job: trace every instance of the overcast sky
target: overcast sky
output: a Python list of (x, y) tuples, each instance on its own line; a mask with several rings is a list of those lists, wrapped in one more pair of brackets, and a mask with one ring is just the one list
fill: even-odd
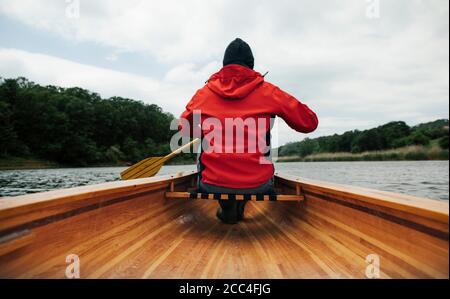
[[(225, 47), (236, 37), (241, 37), (251, 45), (255, 56), (255, 69), (263, 73), (270, 70), (267, 79), (293, 95), (316, 111), (321, 125), (312, 137), (372, 127), (396, 120), (403, 120), (412, 125), (449, 116), (449, 0), (307, 0), (275, 1), (253, 0), (171, 1), (111, 0), (0, 0), (0, 76), (4, 78), (23, 76), (39, 84), (82, 87), (98, 93), (104, 97), (121, 96), (159, 105), (165, 110), (178, 116), (197, 89), (201, 88), (210, 75), (220, 69)], [(279, 143), (302, 140), (306, 135), (294, 133), (281, 123)]]

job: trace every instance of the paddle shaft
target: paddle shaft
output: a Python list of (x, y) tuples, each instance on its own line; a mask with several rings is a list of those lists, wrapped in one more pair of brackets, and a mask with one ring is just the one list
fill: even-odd
[(165, 161), (169, 160), (176, 156), (186, 149), (191, 147), (191, 146), (196, 144), (196, 143), (200, 141), (201, 140), (197, 138), (191, 142), (183, 146), (166, 156), (164, 158)]

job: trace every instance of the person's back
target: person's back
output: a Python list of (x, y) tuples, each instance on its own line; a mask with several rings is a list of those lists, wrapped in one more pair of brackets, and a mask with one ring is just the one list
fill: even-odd
[[(270, 150), (270, 137), (271, 121), (276, 115), (285, 120), (290, 127), (299, 132), (306, 133), (314, 131), (318, 125), (318, 120), (316, 114), (303, 104), (277, 87), (265, 81), (260, 73), (253, 71), (254, 61), (250, 47), (243, 40), (237, 39), (227, 47), (224, 60), (224, 67), (210, 78), (205, 86), (197, 92), (187, 106), (181, 118), (186, 119), (192, 124), (195, 114), (199, 114), (203, 144), (208, 146), (203, 150), (199, 160), (200, 180), (200, 191), (211, 193), (232, 193), (236, 194), (263, 193), (273, 192), (271, 188), (274, 172), (274, 166), (268, 158)], [(243, 205), (221, 202), (222, 210), (218, 214), (219, 218), (229, 223), (235, 223), (243, 217)]]

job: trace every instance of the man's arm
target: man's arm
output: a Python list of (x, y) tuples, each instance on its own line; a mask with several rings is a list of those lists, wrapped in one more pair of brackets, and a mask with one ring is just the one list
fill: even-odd
[(308, 133), (312, 132), (316, 130), (318, 126), (318, 119), (316, 114), (306, 105), (302, 103), (292, 96), (277, 87), (275, 87), (272, 95), (273, 99), (278, 107), (277, 115), (283, 119), (293, 129), (299, 132), (304, 133)]

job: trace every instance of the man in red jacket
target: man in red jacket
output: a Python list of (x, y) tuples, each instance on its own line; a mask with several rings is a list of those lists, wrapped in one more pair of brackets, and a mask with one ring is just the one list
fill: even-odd
[[(270, 138), (271, 122), (275, 116), (281, 117), (293, 129), (299, 132), (308, 133), (312, 132), (318, 127), (318, 119), (315, 113), (292, 96), (264, 80), (264, 76), (254, 70), (254, 60), (252, 52), (248, 44), (238, 38), (227, 47), (223, 62), (224, 67), (218, 72), (210, 77), (206, 85), (197, 92), (187, 106), (180, 119), (187, 120), (192, 127), (197, 116), (201, 125), (200, 131), (203, 142), (203, 149), (199, 159), (199, 191), (206, 193), (241, 194), (268, 194), (273, 193), (273, 183), (274, 167), (270, 160)], [(220, 201), (220, 207), (216, 216), (226, 223), (234, 224), (243, 219), (245, 202), (227, 201)]]

